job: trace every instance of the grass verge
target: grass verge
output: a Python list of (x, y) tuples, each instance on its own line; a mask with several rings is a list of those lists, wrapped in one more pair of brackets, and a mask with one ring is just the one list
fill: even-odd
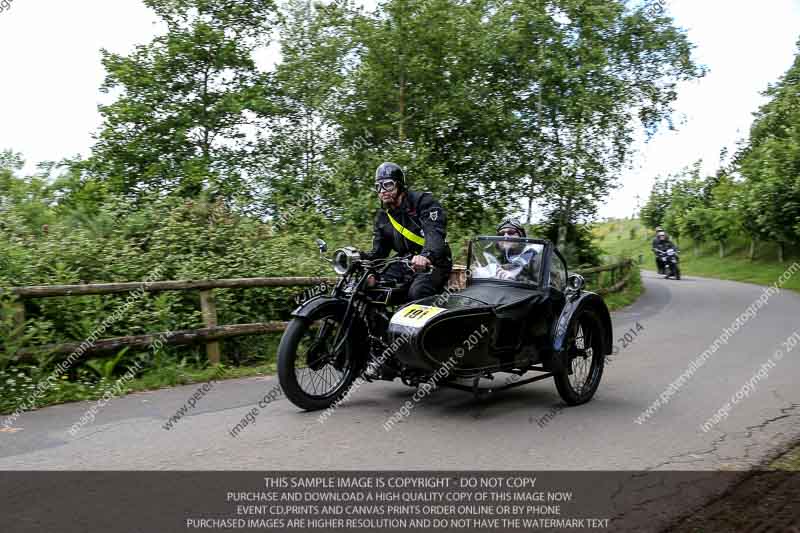
[(795, 446), (775, 459), (768, 465), (768, 469), (773, 470), (779, 470), (796, 472), (800, 472), (800, 442), (796, 442)]
[(620, 292), (608, 294), (603, 297), (610, 311), (614, 311), (627, 306), (636, 301), (644, 291), (644, 288), (641, 279), (641, 272), (636, 264), (631, 271), (629, 280), (625, 288)]

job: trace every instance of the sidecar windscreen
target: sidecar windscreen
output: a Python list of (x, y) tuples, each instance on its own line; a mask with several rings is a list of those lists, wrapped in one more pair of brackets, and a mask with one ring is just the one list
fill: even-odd
[(471, 242), (470, 249), (469, 268), (472, 280), (491, 280), (504, 281), (539, 287), (544, 244), (531, 239), (512, 237), (478, 237)]

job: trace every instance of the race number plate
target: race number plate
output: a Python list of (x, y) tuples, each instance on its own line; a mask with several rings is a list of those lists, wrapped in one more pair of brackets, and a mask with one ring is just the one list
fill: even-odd
[(404, 308), (394, 315), (391, 320), (391, 324), (410, 327), (419, 328), (436, 315), (447, 309), (437, 307), (414, 304)]

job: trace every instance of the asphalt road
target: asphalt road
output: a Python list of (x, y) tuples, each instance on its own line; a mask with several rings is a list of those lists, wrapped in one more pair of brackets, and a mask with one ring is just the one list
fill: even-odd
[[(644, 272), (645, 294), (632, 306), (614, 314), (615, 339), (621, 350), (607, 366), (599, 389), (591, 403), (565, 409), (550, 379), (477, 400), (461, 391), (442, 389), (420, 403), (406, 420), (387, 433), (383, 424), (415, 391), (398, 383), (367, 383), (322, 425), (316, 413), (304, 413), (282, 398), (261, 409), (256, 421), (234, 438), (229, 432), (277, 382), (271, 377), (220, 382), (198, 403), (197, 408), (167, 431), (163, 425), (199, 386), (195, 385), (131, 395), (114, 400), (74, 437), (67, 432), (92, 404), (85, 402), (51, 407), (22, 415), (12, 431), (0, 431), (0, 470), (55, 469), (61, 470), (356, 469), (683, 470), (746, 469), (800, 435), (800, 346), (788, 351), (754, 386), (753, 392), (731, 408), (729, 416), (707, 432), (700, 427), (754, 376), (792, 334), (800, 330), (800, 295), (786, 291), (775, 295), (697, 370), (669, 400), (640, 425), (633, 421), (763, 293), (761, 286), (691, 277), (675, 282)], [(638, 322), (642, 328), (625, 348), (620, 338)]]

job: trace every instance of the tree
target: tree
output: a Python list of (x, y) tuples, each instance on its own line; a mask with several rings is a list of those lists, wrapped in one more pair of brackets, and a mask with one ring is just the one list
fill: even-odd
[(670, 190), (672, 182), (670, 178), (657, 178), (651, 190), (650, 196), (640, 212), (640, 217), (647, 226), (654, 229), (663, 225), (666, 212), (670, 204)]
[(710, 222), (708, 231), (712, 238), (718, 242), (720, 259), (725, 257), (725, 246), (728, 239), (742, 232), (741, 215), (738, 204), (740, 197), (737, 186), (730, 177), (721, 172), (706, 181), (715, 183), (713, 188), (709, 189), (711, 197), (708, 217)]
[(562, 246), (568, 225), (593, 216), (599, 203), (613, 189), (617, 174), (627, 163), (633, 133), (638, 124), (651, 134), (663, 120), (669, 120), (676, 94), (674, 88), (678, 81), (692, 79), (705, 73), (691, 59), (691, 45), (684, 34), (672, 25), (671, 18), (640, 8), (629, 9), (627, 2), (558, 0), (533, 2), (498, 2), (497, 19), (507, 37), (500, 48), (507, 51), (505, 61), (513, 66), (511, 104), (519, 120), (517, 135), (525, 157), (520, 173), (526, 183), (529, 218), (535, 196), (541, 201), (561, 227), (558, 240)]
[(748, 142), (737, 155), (736, 162), (741, 173), (745, 179), (745, 190), (746, 212), (752, 217), (757, 227), (751, 230), (754, 235), (762, 235), (779, 243), (779, 260), (783, 262), (785, 244), (800, 241), (800, 54), (797, 54), (792, 66), (777, 83), (769, 87), (764, 94), (770, 100), (759, 109), (752, 126)]
[(757, 252), (758, 243), (762, 240), (769, 240), (769, 235), (766, 230), (759, 221), (759, 217), (762, 207), (761, 200), (758, 196), (757, 191), (750, 181), (745, 181), (739, 185), (737, 192), (737, 198), (736, 202), (738, 219), (743, 231), (750, 237), (750, 245), (748, 257), (751, 261), (755, 259)]
[(24, 161), (21, 154), (8, 150), (0, 152), (0, 213), (7, 214), (11, 227), (5, 228), (5, 224), (0, 219), (0, 230), (6, 231), (10, 234), (17, 233), (29, 233), (40, 234), (44, 225), (51, 223), (55, 214), (54, 209), (56, 198), (49, 177), (53, 164), (49, 163), (40, 164), (38, 172), (31, 176), (21, 176), (20, 173), (24, 166)]
[[(451, 221), (477, 228), (483, 220), (496, 218), (514, 203), (515, 178), (507, 172), (512, 150), (508, 134), (515, 119), (502, 96), (502, 87), (492, 82), (492, 68), (496, 59), (498, 46), (490, 41), (486, 26), (487, 2), (451, 0), (390, 0), (381, 4), (376, 12), (355, 17), (353, 27), (356, 44), (356, 66), (342, 104), (341, 123), (345, 145), (366, 131), (372, 132), (374, 152), (407, 167), (412, 187), (434, 192), (451, 211)], [(364, 168), (364, 176), (373, 169)]]
[[(263, 185), (270, 191), (266, 196), (269, 212), (276, 213), (309, 208), (322, 204), (326, 181), (330, 181), (338, 160), (347, 150), (340, 138), (341, 131), (337, 121), (338, 105), (348, 73), (346, 63), (351, 54), (352, 40), (349, 29), (355, 11), (345, 2), (336, 2), (325, 5), (304, 0), (291, 0), (284, 6), (284, 15), (280, 26), (281, 62), (276, 68), (275, 75), (276, 100), (279, 105), (279, 114), (272, 123), (269, 135), (269, 163), (264, 173), (268, 178)], [(326, 214), (331, 215), (331, 209), (320, 209)]]
[[(707, 236), (706, 232), (708, 219), (708, 214), (705, 210), (702, 193), (705, 182), (700, 178), (700, 163), (699, 161), (691, 168), (686, 168), (674, 176), (676, 180), (670, 190), (670, 206), (665, 212), (663, 224), (668, 234), (678, 238), (682, 235), (690, 237), (694, 241), (696, 246), (706, 240)], [(697, 247), (694, 252), (697, 254)]]
[(144, 0), (168, 26), (167, 34), (157, 37), (149, 44), (137, 46), (132, 54), (124, 56), (102, 50), (102, 62), (108, 73), (101, 90), (121, 93), (114, 103), (99, 107), (104, 121), (90, 160), (80, 166), (98, 179), (109, 182), (113, 191), (136, 197), (149, 192), (195, 196), (203, 191), (228, 198), (236, 196), (256, 169), (265, 150), (260, 133), (273, 109), (270, 99), (270, 78), (256, 68), (253, 53), (268, 43), (270, 32), (277, 18), (275, 6), (271, 0)]

